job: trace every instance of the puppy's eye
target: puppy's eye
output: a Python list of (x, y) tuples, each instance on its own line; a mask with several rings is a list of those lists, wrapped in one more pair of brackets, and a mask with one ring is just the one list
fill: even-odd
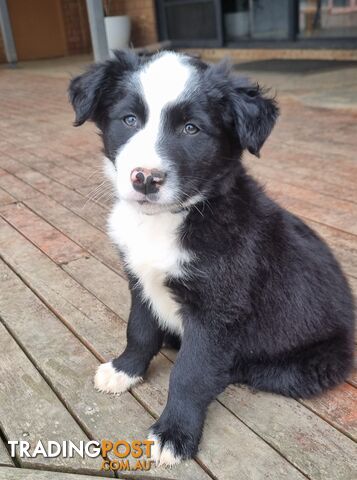
[(184, 128), (184, 133), (185, 133), (189, 135), (194, 135), (198, 133), (199, 132), (199, 128), (193, 124), (191, 123), (187, 123)]
[(135, 115), (128, 115), (124, 117), (123, 120), (126, 125), (130, 127), (136, 127), (138, 122), (137, 123), (137, 119)]

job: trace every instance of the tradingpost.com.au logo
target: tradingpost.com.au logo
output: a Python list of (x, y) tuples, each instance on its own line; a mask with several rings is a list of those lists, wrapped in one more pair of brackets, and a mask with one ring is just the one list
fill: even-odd
[[(60, 442), (49, 440), (45, 442), (39, 440), (35, 445), (31, 445), (28, 441), (22, 440), (8, 440), (11, 457), (28, 458), (34, 458), (41, 456), (44, 458), (54, 458), (58, 457), (71, 458), (78, 456), (82, 458), (91, 458), (104, 457), (102, 461), (101, 470), (108, 471), (131, 471), (150, 470), (152, 462), (151, 459), (151, 448), (154, 442), (150, 440), (135, 440), (131, 441), (121, 440), (112, 441), (108, 440), (96, 441), (81, 441), (76, 444), (69, 440)], [(107, 458), (109, 454), (111, 458)]]

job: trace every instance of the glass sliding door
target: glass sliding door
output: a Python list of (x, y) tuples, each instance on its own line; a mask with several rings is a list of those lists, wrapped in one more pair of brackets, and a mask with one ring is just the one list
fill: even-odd
[(222, 2), (225, 36), (226, 42), (240, 42), (246, 40), (272, 40), (291, 39), (295, 34), (292, 30), (292, 15), (294, 15), (294, 1), (288, 0), (228, 0)]
[(181, 47), (219, 47), (223, 45), (223, 38), (221, 8), (221, 0), (156, 0), (156, 7), (158, 20), (160, 40), (170, 40), (174, 46)]
[(224, 46), (249, 48), (259, 45), (259, 48), (284, 48), (315, 48), (317, 44), (328, 45), (333, 48), (356, 48), (357, 38), (357, 0), (156, 0), (156, 7), (159, 30), (160, 40), (170, 40), (173, 47), (220, 47)]

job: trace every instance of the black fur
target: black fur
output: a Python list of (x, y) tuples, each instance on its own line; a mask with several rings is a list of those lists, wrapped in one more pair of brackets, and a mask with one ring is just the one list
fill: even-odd
[[(182, 246), (195, 254), (184, 280), (168, 278), (167, 284), (180, 305), (184, 326), (182, 341), (166, 332), (166, 342), (180, 348), (171, 376), (168, 401), (163, 414), (153, 427), (153, 431), (161, 437), (162, 445), (169, 441), (178, 455), (189, 457), (196, 454), (207, 406), (230, 383), (243, 383), (258, 389), (293, 397), (311, 397), (345, 380), (352, 367), (354, 315), (352, 296), (346, 280), (338, 264), (327, 246), (308, 226), (270, 199), (254, 179), (248, 176), (240, 160), (243, 150), (247, 149), (257, 155), (273, 127), (278, 115), (277, 105), (257, 86), (234, 76), (227, 65), (209, 66), (197, 60), (186, 60), (197, 68), (196, 86), (180, 102), (168, 108), (160, 147), (171, 163), (185, 199), (193, 197), (197, 191), (203, 193), (205, 200), (190, 209), (181, 230)], [(145, 106), (138, 96), (131, 73), (140, 67), (140, 61), (131, 55), (119, 53), (117, 59), (93, 67), (84, 75), (73, 80), (70, 87), (70, 98), (75, 109), (77, 126), (89, 119), (94, 120), (102, 131), (106, 155), (113, 160), (116, 151), (135, 131), (127, 131), (117, 119), (126, 101), (135, 104), (140, 129), (146, 120)], [(137, 279), (131, 277), (132, 307), (128, 327), (128, 345), (124, 353), (112, 362), (115, 367), (132, 375), (143, 375), (151, 359), (160, 350), (165, 334), (159, 327), (141, 296)], [(199, 135), (182, 137), (179, 133), (186, 118), (193, 118), (200, 128)]]

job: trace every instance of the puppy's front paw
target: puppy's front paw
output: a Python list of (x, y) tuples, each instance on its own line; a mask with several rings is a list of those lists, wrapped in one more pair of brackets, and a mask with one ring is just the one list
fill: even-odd
[(122, 371), (117, 371), (113, 366), (111, 362), (107, 362), (99, 366), (96, 372), (94, 379), (94, 384), (96, 389), (102, 392), (109, 393), (118, 394), (122, 393), (126, 391), (134, 385), (142, 381), (142, 377), (134, 376), (130, 376)]
[(160, 424), (160, 419), (151, 429), (148, 439), (154, 442), (151, 449), (151, 459), (159, 466), (172, 466), (179, 463), (183, 460), (191, 458), (196, 453), (198, 445), (198, 440), (188, 433), (186, 433), (181, 429), (172, 425), (168, 425)]
[(174, 465), (179, 463), (183, 458), (175, 454), (173, 445), (167, 441), (163, 446), (160, 437), (150, 432), (148, 439), (154, 442), (151, 448), (151, 460), (155, 462), (157, 466), (167, 466), (171, 467)]

